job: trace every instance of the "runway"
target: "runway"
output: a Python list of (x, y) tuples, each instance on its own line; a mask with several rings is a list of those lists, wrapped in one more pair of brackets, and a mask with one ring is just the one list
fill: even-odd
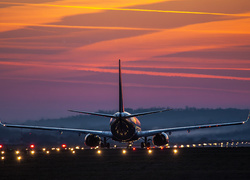
[[(186, 148), (173, 148), (155, 149), (153, 148), (149, 150), (145, 149), (103, 149), (98, 152), (98, 149), (81, 149), (80, 147), (72, 149), (71, 148), (63, 149), (37, 149), (19, 150), (18, 154), (15, 149), (10, 149), (1, 154), (4, 159), (1, 159), (1, 179), (249, 179), (250, 175), (250, 168), (249, 164), (250, 158), (250, 147), (233, 147)], [(21, 158), (18, 160), (19, 155)]]

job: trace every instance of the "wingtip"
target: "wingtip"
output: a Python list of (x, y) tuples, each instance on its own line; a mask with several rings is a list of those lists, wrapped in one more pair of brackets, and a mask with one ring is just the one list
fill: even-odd
[(247, 123), (250, 118), (250, 110), (247, 118), (246, 121), (243, 121), (243, 124)]

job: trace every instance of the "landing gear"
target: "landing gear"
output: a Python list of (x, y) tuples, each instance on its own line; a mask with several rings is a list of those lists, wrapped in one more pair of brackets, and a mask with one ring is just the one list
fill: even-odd
[(150, 148), (150, 141), (149, 143), (146, 136), (144, 139), (144, 142), (141, 142), (141, 147), (142, 149), (146, 147), (146, 148)]
[(101, 148), (105, 148), (106, 147), (108, 149), (110, 149), (110, 143), (107, 143), (107, 140), (105, 136), (104, 139), (100, 146)]

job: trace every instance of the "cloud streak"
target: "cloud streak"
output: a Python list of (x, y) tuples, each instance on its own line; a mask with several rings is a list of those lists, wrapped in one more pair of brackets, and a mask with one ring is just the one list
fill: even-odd
[[(185, 73), (177, 73), (157, 72), (148, 71), (128, 70), (123, 70), (124, 75), (125, 74), (142, 75), (156, 76), (171, 77), (191, 78), (210, 79), (218, 79), (229, 80), (246, 81), (250, 81), (250, 77), (239, 77), (231, 76), (213, 75), (205, 74)], [(59, 65), (45, 64), (33, 63), (13, 62), (5, 62), (1, 61), (0, 64), (4, 65), (19, 66), (39, 67), (48, 68), (58, 68), (71, 70), (86, 71), (104, 73), (117, 73), (117, 70), (113, 69), (109, 69), (90, 67), (83, 67), (75, 66), (67, 65), (69, 66)]]
[(0, 4), (9, 5), (22, 5), (40, 7), (49, 7), (68, 8), (72, 8), (83, 9), (100, 10), (104, 10), (121, 11), (125, 11), (144, 12), (148, 12), (165, 13), (184, 14), (188, 14), (207, 15), (224, 16), (241, 17), (250, 17), (250, 14), (236, 14), (222, 13), (204, 12), (186, 11), (178, 11), (162, 10), (144, 9), (123, 8), (114, 8), (100, 7), (82, 6), (63, 5), (55, 4), (41, 4), (23, 3), (16, 3), (4, 2), (0, 2)]

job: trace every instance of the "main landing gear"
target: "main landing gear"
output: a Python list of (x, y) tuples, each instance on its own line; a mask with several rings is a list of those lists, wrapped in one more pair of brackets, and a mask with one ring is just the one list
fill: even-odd
[(100, 147), (103, 148), (107, 147), (105, 148), (110, 149), (110, 143), (107, 143), (107, 140), (105, 136), (102, 143), (101, 141), (101, 143)]
[(141, 142), (141, 147), (142, 149), (146, 147), (146, 148), (150, 148), (150, 141), (149, 143), (146, 136), (144, 139), (144, 142)]

